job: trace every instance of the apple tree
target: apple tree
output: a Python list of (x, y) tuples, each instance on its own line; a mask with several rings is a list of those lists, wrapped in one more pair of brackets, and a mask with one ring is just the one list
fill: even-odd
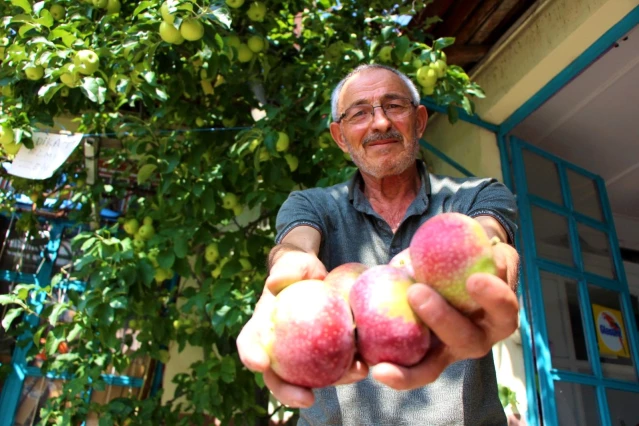
[[(94, 412), (107, 424), (196, 424), (209, 415), (224, 423), (268, 421), (267, 395), (260, 377), (244, 369), (237, 355), (234, 339), (251, 314), (266, 277), (265, 256), (273, 243), (275, 214), (292, 189), (335, 184), (346, 179), (355, 170), (352, 162), (334, 145), (328, 132), (331, 88), (350, 70), (361, 63), (379, 62), (400, 68), (418, 82), (423, 94), (441, 104), (473, 111), (472, 97), (484, 95), (459, 66), (447, 65), (445, 50), (454, 40), (447, 38), (433, 40), (423, 31), (405, 25), (406, 18), (418, 13), (427, 2), (300, 0), (249, 1), (241, 0), (144, 0), (133, 2), (114, 0), (14, 0), (1, 2), (0, 51), (0, 157), (10, 162), (19, 150), (32, 150), (34, 132), (49, 129), (78, 131), (99, 141), (100, 174), (88, 177), (82, 150), (78, 148), (52, 177), (41, 181), (15, 178), (2, 171), (11, 184), (0, 192), (3, 213), (16, 213), (15, 194), (29, 194), (34, 208), (18, 211), (20, 231), (37, 226), (45, 199), (55, 200), (54, 212), (67, 200), (66, 218), (82, 226), (74, 239), (75, 257), (72, 268), (62, 270), (46, 288), (20, 285), (0, 302), (12, 305), (12, 319), (24, 312), (40, 316), (42, 325), (31, 327), (17, 321), (10, 328), (15, 334), (29, 333), (30, 356), (47, 353), (42, 369), (67, 376), (63, 393), (51, 399), (41, 413), (44, 423), (76, 424)], [(171, 345), (202, 349), (205, 357), (192, 365), (190, 372), (174, 377), (177, 397), (161, 405), (159, 397), (144, 399), (120, 398), (101, 405), (78, 396), (105, 386), (102, 375), (107, 365), (122, 373), (134, 359), (145, 356), (167, 363)], [(55, 300), (55, 289), (69, 282), (84, 282), (83, 291), (69, 290), (67, 300)], [(116, 222), (99, 217), (101, 208), (126, 205)], [(30, 305), (35, 298), (46, 301), (44, 310), (35, 312)], [(61, 321), (62, 312), (73, 312), (68, 321)]]

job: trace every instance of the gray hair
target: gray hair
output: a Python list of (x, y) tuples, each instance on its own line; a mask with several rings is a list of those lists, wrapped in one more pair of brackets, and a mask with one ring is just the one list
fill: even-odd
[(374, 69), (383, 69), (391, 72), (398, 76), (403, 82), (411, 93), (412, 101), (414, 105), (418, 105), (420, 102), (419, 92), (416, 86), (410, 79), (410, 78), (403, 73), (391, 67), (380, 64), (365, 64), (359, 66), (353, 70), (345, 77), (340, 81), (333, 91), (331, 97), (331, 108), (332, 120), (335, 121), (339, 117), (338, 108), (338, 103), (343, 87), (348, 80), (355, 75), (363, 71)]

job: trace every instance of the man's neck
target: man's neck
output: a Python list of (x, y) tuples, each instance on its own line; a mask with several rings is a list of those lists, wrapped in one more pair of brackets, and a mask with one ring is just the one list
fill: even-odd
[(363, 191), (365, 196), (371, 203), (375, 202), (384, 204), (391, 203), (402, 200), (414, 200), (420, 188), (421, 181), (417, 165), (409, 167), (399, 175), (389, 176), (381, 178), (376, 178), (361, 171), (364, 186)]
[(416, 165), (410, 167), (402, 173), (398, 175), (381, 178), (376, 178), (361, 172), (364, 185), (363, 192), (365, 196), (369, 201), (373, 209), (388, 223), (393, 232), (398, 229), (410, 204), (415, 200), (421, 184), (419, 172)]

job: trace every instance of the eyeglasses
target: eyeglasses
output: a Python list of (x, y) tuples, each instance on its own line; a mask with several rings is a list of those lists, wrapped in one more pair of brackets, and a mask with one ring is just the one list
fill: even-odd
[(403, 118), (409, 115), (415, 106), (411, 100), (407, 98), (397, 98), (383, 101), (381, 105), (375, 106), (368, 104), (360, 104), (349, 107), (335, 122), (339, 123), (343, 121), (348, 124), (357, 126), (369, 124), (373, 119), (375, 112), (375, 108), (382, 108), (387, 118), (392, 121)]

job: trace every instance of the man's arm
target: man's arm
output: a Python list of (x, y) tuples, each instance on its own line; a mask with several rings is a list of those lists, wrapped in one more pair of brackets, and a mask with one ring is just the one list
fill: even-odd
[(289, 285), (304, 279), (323, 279), (327, 273), (326, 269), (317, 256), (319, 252), (321, 241), (321, 233), (311, 226), (298, 226), (293, 229), (282, 239), (281, 243), (275, 246), (269, 253), (268, 262), (269, 276), (266, 281), (266, 287), (271, 293), (276, 294)]

